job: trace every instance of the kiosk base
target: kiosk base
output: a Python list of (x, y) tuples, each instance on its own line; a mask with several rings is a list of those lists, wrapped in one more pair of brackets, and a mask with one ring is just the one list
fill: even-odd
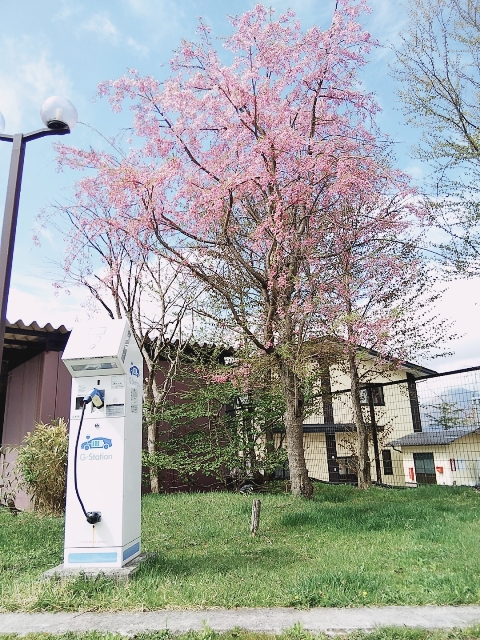
[(140, 554), (140, 547), (141, 543), (140, 538), (138, 538), (129, 542), (122, 547), (118, 546), (106, 547), (65, 547), (64, 552), (64, 564), (65, 568), (71, 568), (75, 569), (80, 568), (88, 569), (93, 568), (120, 568)]
[(127, 581), (137, 570), (141, 563), (147, 559), (149, 554), (144, 553), (137, 556), (132, 560), (121, 567), (66, 567), (63, 564), (46, 571), (41, 575), (41, 580), (76, 578), (82, 576), (90, 578), (95, 578), (99, 576), (103, 576), (118, 581)]

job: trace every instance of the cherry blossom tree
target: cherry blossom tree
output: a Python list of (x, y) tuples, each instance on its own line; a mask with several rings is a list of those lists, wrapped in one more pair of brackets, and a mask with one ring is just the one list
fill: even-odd
[[(372, 96), (363, 91), (358, 75), (374, 42), (357, 20), (366, 7), (362, 0), (340, 0), (333, 4), (331, 24), (325, 31), (316, 26), (304, 32), (291, 11), (274, 20), (274, 13), (260, 5), (232, 20), (233, 35), (223, 40), (224, 53), (218, 53), (208, 27), (200, 21), (197, 43), (183, 41), (171, 62), (170, 76), (162, 82), (133, 70), (118, 80), (101, 83), (99, 93), (109, 99), (115, 112), (128, 103), (133, 113), (134, 146), (124, 154), (80, 150), (58, 145), (60, 166), (91, 171), (77, 183), (77, 196), (88, 206), (89, 199), (102, 198), (112, 212), (112, 224), (147, 249), (168, 257), (169, 262), (201, 283), (209, 293), (211, 319), (229, 333), (230, 339), (264, 362), (267, 370), (280, 381), (286, 404), (284, 421), (293, 495), (312, 495), (303, 448), (303, 423), (305, 412), (305, 384), (317, 354), (314, 345), (335, 333), (338, 316), (346, 317), (344, 293), (332, 293), (339, 281), (331, 271), (345, 248), (339, 240), (339, 220), (358, 215), (358, 193), (389, 194), (376, 204), (388, 221), (388, 198), (409, 201), (409, 184), (382, 161), (383, 138), (374, 123), (378, 108)], [(379, 319), (369, 327), (371, 335), (384, 334), (389, 321)], [(348, 333), (348, 321), (346, 339), (352, 342), (361, 337), (359, 332)], [(401, 208), (411, 215), (411, 203)]]

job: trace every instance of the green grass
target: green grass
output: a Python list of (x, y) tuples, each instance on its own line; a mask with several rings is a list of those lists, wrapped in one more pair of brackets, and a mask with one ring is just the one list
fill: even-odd
[(150, 495), (143, 499), (143, 550), (152, 554), (129, 583), (117, 584), (105, 578), (42, 582), (37, 579), (41, 572), (62, 562), (63, 522), (58, 518), (41, 518), (27, 512), (14, 517), (6, 509), (0, 509), (0, 610), (56, 611), (63, 610), (101, 610), (177, 608), (294, 606), (298, 607), (329, 606), (460, 604), (480, 603), (480, 537), (479, 494), (468, 488), (426, 487), (415, 490), (397, 491), (374, 488), (365, 493), (348, 486), (317, 485), (312, 501), (295, 500), (288, 494), (263, 494), (259, 534), (253, 538), (249, 531), (252, 498), (230, 493)]
[[(185, 634), (174, 636), (167, 631), (143, 633), (132, 636), (137, 640), (478, 640), (480, 636), (480, 626), (476, 626), (465, 629), (440, 630), (430, 631), (419, 629), (397, 628), (381, 628), (372, 632), (356, 632), (334, 636), (322, 634), (314, 634), (304, 631), (300, 625), (296, 625), (280, 634), (270, 634), (251, 632), (240, 629), (236, 629), (223, 633), (217, 633), (207, 627), (199, 632), (190, 632)], [(40, 633), (21, 636), (27, 640), (124, 640), (125, 636), (109, 633), (92, 632), (83, 634), (67, 633), (60, 635), (55, 635)], [(4, 635), (0, 633), (1, 640), (18, 640), (19, 636), (15, 635)]]

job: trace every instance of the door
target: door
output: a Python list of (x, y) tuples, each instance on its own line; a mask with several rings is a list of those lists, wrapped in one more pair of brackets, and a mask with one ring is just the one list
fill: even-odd
[(350, 468), (348, 464), (350, 458), (344, 457), (337, 458), (336, 437), (335, 433), (325, 433), (326, 444), (327, 460), (329, 478), (329, 482), (334, 483), (356, 483), (358, 480), (357, 476)]
[(329, 477), (329, 482), (337, 483), (341, 481), (339, 471), (337, 460), (337, 453), (336, 444), (335, 433), (326, 433), (325, 436), (326, 444), (327, 462)]
[(414, 453), (413, 456), (417, 483), (422, 484), (437, 484), (433, 453)]

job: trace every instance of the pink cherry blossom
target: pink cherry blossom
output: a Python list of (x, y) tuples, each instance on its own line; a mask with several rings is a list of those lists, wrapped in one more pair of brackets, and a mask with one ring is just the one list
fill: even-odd
[[(132, 112), (134, 137), (142, 146), (109, 153), (57, 145), (59, 166), (87, 172), (75, 186), (76, 207), (69, 208), (75, 224), (67, 240), (66, 269), (80, 258), (77, 250), (79, 239), (106, 233), (115, 242), (125, 242), (131, 252), (157, 251), (202, 282), (214, 302), (222, 307), (222, 332), (227, 326), (232, 343), (245, 341), (256, 355), (276, 362), (287, 400), (286, 429), (289, 452), (297, 446), (303, 423), (302, 371), (313, 357), (306, 344), (332, 338), (350, 354), (359, 345), (376, 349), (384, 360), (406, 358), (408, 350), (397, 337), (404, 318), (401, 297), (408, 282), (416, 282), (420, 263), (401, 247), (412, 243), (412, 223), (423, 211), (406, 175), (392, 169), (387, 159), (387, 145), (374, 120), (379, 109), (374, 97), (363, 89), (358, 74), (375, 42), (357, 20), (367, 9), (364, 0), (339, 1), (328, 28), (313, 27), (304, 32), (291, 10), (278, 18), (262, 5), (231, 19), (233, 33), (222, 42), (226, 52), (220, 56), (207, 26), (200, 21), (197, 42), (183, 41), (170, 62), (170, 75), (163, 83), (132, 69), (122, 78), (101, 83), (97, 94), (108, 99), (115, 113), (127, 105)], [(291, 463), (294, 491), (308, 496), (310, 489), (303, 454)], [(105, 277), (112, 277), (118, 265), (110, 264)], [(103, 215), (88, 215), (94, 209)]]

